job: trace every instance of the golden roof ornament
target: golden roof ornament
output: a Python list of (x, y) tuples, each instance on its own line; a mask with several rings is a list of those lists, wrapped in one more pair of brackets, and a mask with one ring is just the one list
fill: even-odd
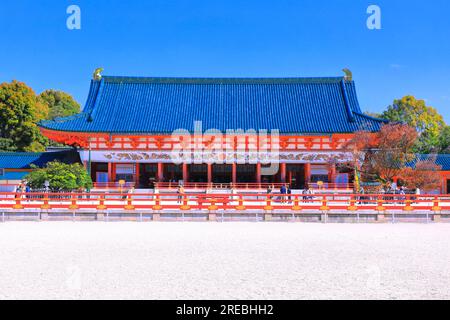
[(102, 73), (104, 69), (102, 68), (99, 68), (95, 69), (95, 70), (93, 74), (93, 80), (100, 81), (102, 77), (101, 73)]
[(344, 79), (347, 81), (351, 81), (353, 80), (353, 76), (351, 70), (347, 68), (345, 68), (342, 70), (345, 74), (345, 75)]

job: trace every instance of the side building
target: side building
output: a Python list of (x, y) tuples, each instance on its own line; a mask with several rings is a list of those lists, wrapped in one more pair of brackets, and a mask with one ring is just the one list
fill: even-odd
[(73, 150), (68, 150), (66, 151), (61, 151), (37, 153), (14, 152), (0, 152), (0, 192), (9, 192), (14, 190), (23, 180), (28, 173), (32, 171), (32, 165), (42, 168), (45, 167), (48, 162), (57, 161), (64, 163), (80, 163), (80, 158), (78, 153)]
[(108, 184), (123, 180), (141, 187), (149, 187), (154, 181), (163, 182), (172, 181), (218, 183), (289, 183), (294, 188), (302, 189), (310, 183), (321, 181), (328, 184), (345, 184), (353, 182), (352, 172), (341, 165), (350, 161), (349, 155), (341, 147), (360, 130), (375, 132), (379, 131), (384, 122), (364, 114), (359, 105), (354, 81), (342, 77), (318, 78), (154, 78), (104, 76), (92, 80), (86, 105), (80, 114), (51, 121), (45, 121), (40, 124), (42, 133), (54, 141), (78, 147), (81, 159), (91, 173), (93, 181), (99, 184)]

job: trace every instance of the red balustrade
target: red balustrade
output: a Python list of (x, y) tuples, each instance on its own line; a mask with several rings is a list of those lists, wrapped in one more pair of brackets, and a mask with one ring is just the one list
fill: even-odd
[(168, 210), (181, 210), (185, 211), (196, 210), (224, 210), (234, 212), (253, 210), (269, 211), (284, 210), (301, 211), (305, 212), (309, 210), (328, 211), (336, 210), (350, 212), (365, 210), (378, 211), (394, 210), (411, 211), (427, 211), (431, 212), (450, 211), (450, 195), (436, 195), (362, 194), (298, 194), (282, 195), (278, 193), (269, 194), (260, 192), (214, 193), (187, 192), (181, 195), (176, 192), (167, 192), (157, 193), (98, 192), (80, 193), (14, 193), (8, 192), (0, 194), (0, 209), (13, 210), (25, 210), (29, 209), (48, 210), (66, 210), (70, 211), (91, 210), (95, 211), (114, 210), (149, 210), (153, 211)]

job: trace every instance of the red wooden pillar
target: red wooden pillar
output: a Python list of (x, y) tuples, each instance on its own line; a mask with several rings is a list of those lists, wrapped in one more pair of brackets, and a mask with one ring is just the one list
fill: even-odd
[(112, 182), (115, 182), (116, 178), (116, 164), (114, 163), (112, 163)]
[(212, 164), (208, 163), (207, 166), (207, 181), (208, 183), (212, 183)]
[(138, 187), (139, 187), (140, 175), (140, 167), (139, 163), (136, 163), (135, 166), (135, 186)]
[(237, 167), (236, 163), (233, 163), (232, 166), (232, 183), (235, 184), (236, 184), (237, 178)]
[(256, 180), (255, 178), (257, 184), (261, 183), (261, 163), (257, 163), (256, 168)]
[(158, 163), (157, 166), (157, 172), (158, 182), (163, 182), (164, 180), (164, 168), (163, 163)]
[(311, 165), (310, 163), (306, 163), (305, 166), (305, 183), (308, 185), (310, 183), (311, 179)]
[(184, 183), (187, 183), (189, 179), (188, 164), (184, 163), (183, 162), (182, 167), (183, 179)]
[(282, 183), (285, 183), (286, 181), (286, 163), (280, 163), (280, 179)]
[(108, 162), (108, 182), (113, 182), (113, 176), (112, 163)]
[(335, 182), (336, 174), (336, 164), (332, 163), (334, 164), (330, 164), (328, 170), (328, 178), (330, 183), (334, 183)]

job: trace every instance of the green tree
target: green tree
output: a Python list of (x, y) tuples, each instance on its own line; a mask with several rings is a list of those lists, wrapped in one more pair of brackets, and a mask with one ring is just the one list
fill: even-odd
[(54, 120), (55, 118), (71, 116), (80, 112), (80, 105), (74, 100), (72, 96), (66, 93), (61, 91), (51, 90), (46, 90), (38, 96), (48, 105), (49, 111), (48, 120)]
[(84, 167), (79, 164), (66, 164), (56, 161), (47, 164), (46, 168), (38, 168), (34, 167), (32, 172), (28, 174), (25, 178), (32, 189), (40, 189), (44, 187), (45, 181), (48, 181), (50, 190), (54, 192), (61, 191), (68, 191), (77, 190), (81, 188), (86, 189), (91, 189), (93, 185), (90, 177)]
[(391, 104), (382, 115), (382, 117), (393, 122), (398, 122), (405, 123), (415, 128), (419, 134), (419, 138), (416, 143), (414, 150), (415, 152), (424, 153), (436, 152), (440, 151), (440, 134), (445, 125), (443, 118), (437, 111), (435, 108), (426, 105), (424, 100), (417, 99), (412, 96), (406, 96), (401, 99), (394, 100), (393, 106)]
[(10, 83), (4, 83), (0, 84), (0, 140), (1, 138), (0, 146), (3, 150), (12, 151), (44, 151), (45, 138), (41, 135), (36, 123), (48, 117), (48, 106), (38, 98), (32, 89), (25, 84), (14, 80)]
[(449, 154), (450, 152), (450, 126), (446, 126), (441, 130), (439, 138), (440, 148), (440, 153), (445, 153)]
[(17, 150), (16, 145), (15, 147), (14, 142), (12, 139), (6, 138), (0, 138), (0, 151), (13, 152)]

